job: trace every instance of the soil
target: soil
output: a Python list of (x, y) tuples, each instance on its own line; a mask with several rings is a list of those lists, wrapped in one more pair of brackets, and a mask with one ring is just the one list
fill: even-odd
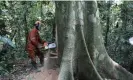
[[(23, 61), (19, 61), (17, 62), (15, 68), (14, 66), (14, 71), (9, 75), (11, 76), (4, 76), (0, 77), (0, 80), (57, 80), (59, 72), (59, 67), (57, 65), (57, 58), (58, 60), (57, 54), (55, 53), (54, 54), (52, 53), (52, 54), (48, 56), (46, 55), (45, 54), (44, 62), (44, 66), (41, 66), (39, 62), (39, 60), (37, 60), (38, 68), (37, 70), (33, 69), (31, 63), (30, 65), (30, 60), (27, 60), (29, 59)], [(56, 55), (54, 55), (55, 54), (56, 54)]]

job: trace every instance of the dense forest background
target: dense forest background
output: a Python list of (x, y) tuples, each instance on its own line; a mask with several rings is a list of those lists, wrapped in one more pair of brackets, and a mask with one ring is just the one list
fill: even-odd
[(132, 22), (133, 21), (132, 16), (132, 4), (133, 2), (131, 1), (125, 1), (121, 4), (117, 4), (112, 2), (106, 2), (108, 3), (103, 2), (99, 2), (98, 6), (99, 6), (100, 15), (101, 21), (101, 26), (103, 30), (104, 42), (108, 53), (112, 59), (124, 67), (128, 70), (132, 72), (132, 63), (133, 59), (132, 56), (133, 58), (132, 51), (133, 53), (132, 49), (133, 47), (129, 42), (129, 38), (132, 37), (133, 33)]
[[(18, 63), (19, 60), (24, 60), (28, 58), (27, 53), (25, 50), (26, 39), (29, 31), (33, 28), (34, 28), (34, 24), (36, 20), (42, 20), (42, 23), (45, 25), (41, 25), (40, 35), (42, 39), (46, 41), (51, 42), (54, 40), (52, 31), (53, 31), (54, 22), (54, 18), (55, 6), (54, 2), (50, 2), (30, 1), (0, 1), (0, 36), (2, 37), (0, 41), (1, 46), (0, 49), (0, 75), (7, 75), (11, 72), (15, 70), (12, 69), (14, 68), (16, 63)], [(15, 48), (14, 48), (9, 45), (11, 43), (9, 42), (3, 42), (2, 39), (4, 37), (9, 38), (13, 43), (14, 45), (15, 43)], [(8, 43), (5, 45), (3, 44)], [(47, 28), (44, 28), (45, 27)]]
[[(5, 37), (5, 36), (12, 40), (12, 41), (15, 45), (15, 47), (14, 48), (4, 42), (0, 40), (0, 74), (1, 76), (6, 75), (8, 75), (15, 71), (16, 64), (20, 61), (22, 61), (28, 58), (27, 56), (27, 52), (25, 50), (25, 46), (28, 32), (33, 28), (33, 25), (36, 20), (41, 19), (44, 24), (45, 25), (41, 25), (41, 29), (40, 32), (41, 38), (49, 42), (51, 42), (55, 40), (53, 32), (56, 23), (55, 22), (55, 11), (56, 7), (55, 6), (55, 2), (43, 1), (19, 1), (21, 2), (15, 1), (0, 1), (0, 35), (1, 37)], [(131, 1), (116, 2), (114, 1), (98, 1), (98, 6), (100, 18), (100, 22), (101, 24), (104, 43), (105, 46), (110, 57), (115, 61), (125, 68), (129, 71), (133, 73), (133, 67), (132, 69), (133, 63), (133, 45), (132, 45), (128, 42), (129, 38), (133, 36), (133, 2)], [(46, 28), (43, 26), (47, 26)]]

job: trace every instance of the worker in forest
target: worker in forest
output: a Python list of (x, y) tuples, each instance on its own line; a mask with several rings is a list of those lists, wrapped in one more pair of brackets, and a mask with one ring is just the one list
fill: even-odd
[(43, 66), (44, 62), (44, 57), (43, 53), (38, 49), (45, 47), (43, 45), (45, 41), (41, 40), (39, 34), (39, 32), (38, 32), (40, 28), (41, 22), (42, 21), (36, 21), (34, 25), (34, 28), (29, 32), (28, 36), (27, 45), (26, 44), (27, 47), (26, 48), (28, 52), (29, 58), (31, 59), (31, 63), (34, 68), (37, 69), (36, 57), (37, 55), (40, 60), (41, 65)]

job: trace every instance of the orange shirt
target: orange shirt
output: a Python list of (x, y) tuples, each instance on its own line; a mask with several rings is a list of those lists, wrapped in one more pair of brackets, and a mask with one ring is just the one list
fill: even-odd
[(32, 50), (36, 49), (39, 44), (43, 44), (45, 42), (41, 40), (37, 29), (35, 28), (34, 28), (29, 32), (28, 36), (28, 40), (27, 47), (28, 50)]

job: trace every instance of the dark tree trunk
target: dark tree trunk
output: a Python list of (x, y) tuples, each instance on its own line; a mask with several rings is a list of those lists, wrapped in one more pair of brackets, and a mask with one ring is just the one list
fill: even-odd
[[(25, 36), (25, 42), (26, 40), (25, 45), (27, 45), (28, 40), (27, 42), (28, 38), (28, 33), (29, 29), (28, 31), (27, 20), (27, 14), (28, 16), (27, 12), (28, 14), (28, 9), (27, 4), (28, 6), (27, 2), (24, 2), (25, 11), (24, 12), (24, 24)], [(25, 46), (25, 48), (26, 48), (26, 47)]]
[(110, 25), (110, 10), (111, 4), (109, 0), (107, 7), (108, 12), (107, 17), (107, 23), (106, 27), (107, 25), (105, 36), (105, 46), (107, 46), (108, 41), (107, 43), (108, 40), (108, 36)]

